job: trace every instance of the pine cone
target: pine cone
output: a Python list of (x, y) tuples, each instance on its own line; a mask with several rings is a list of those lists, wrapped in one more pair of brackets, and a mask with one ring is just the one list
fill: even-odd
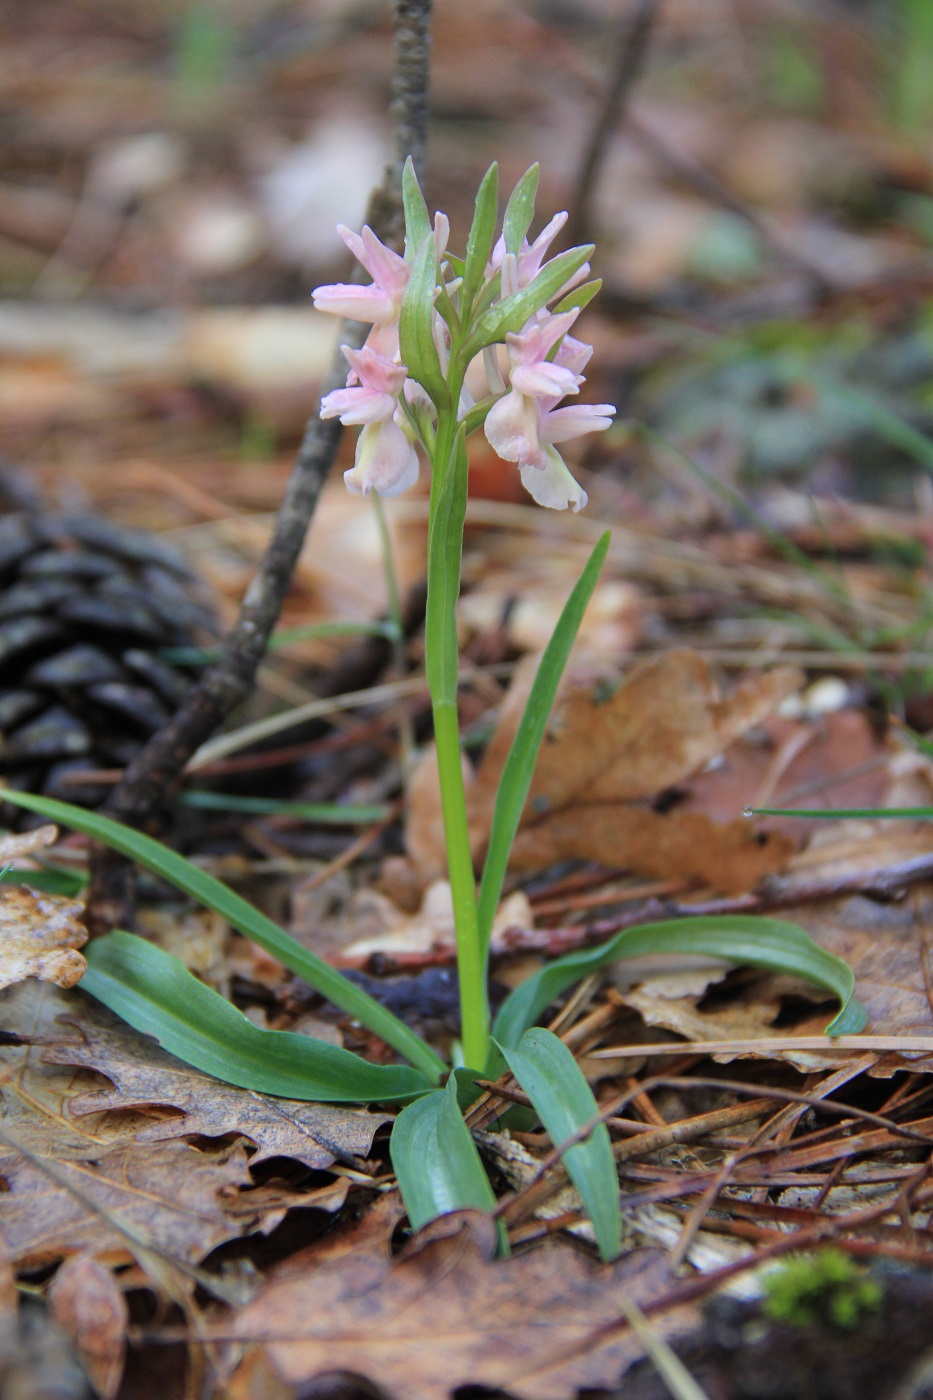
[(166, 648), (199, 644), (216, 638), (216, 621), (185, 561), (168, 543), (142, 530), (121, 527), (91, 516), (21, 512), (0, 518), (0, 770), (10, 785), (89, 806), (100, 805), (110, 790), (109, 785), (73, 779), (78, 772), (124, 767), (178, 706), (191, 682), (191, 667), (180, 668), (159, 655)]

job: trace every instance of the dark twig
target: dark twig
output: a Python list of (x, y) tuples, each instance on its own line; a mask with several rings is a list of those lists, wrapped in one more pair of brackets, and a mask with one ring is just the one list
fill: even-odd
[[(165, 825), (170, 798), (190, 757), (249, 693), (277, 621), (310, 522), (336, 454), (342, 427), (337, 420), (322, 421), (315, 415), (308, 424), (266, 551), (246, 592), (238, 620), (224, 642), (220, 658), (200, 679), (171, 721), (157, 732), (128, 769), (106, 804), (105, 812), (128, 824), (158, 829)], [(393, 90), (394, 157), (370, 203), (368, 223), (383, 240), (399, 248), (402, 235), (401, 168), (409, 151), (422, 177), (426, 138), (430, 0), (396, 0)], [(133, 897), (131, 868), (111, 851), (95, 852), (89, 903), (90, 923), (97, 933), (129, 920)], [(339, 354), (323, 388), (325, 393), (344, 384), (347, 366)], [(363, 326), (343, 326), (339, 340), (345, 343), (361, 343)]]
[(590, 132), (575, 188), (570, 201), (571, 214), (566, 235), (567, 242), (573, 245), (591, 241), (593, 217), (593, 200), (611, 136), (622, 124), (630, 96), (643, 68), (652, 34), (660, 8), (660, 0), (636, 0), (635, 10), (630, 20), (627, 15), (621, 25), (614, 69)]

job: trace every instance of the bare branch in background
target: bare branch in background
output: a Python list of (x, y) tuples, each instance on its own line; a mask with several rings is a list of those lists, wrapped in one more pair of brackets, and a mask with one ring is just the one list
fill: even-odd
[[(191, 756), (251, 690), (282, 607), (312, 516), (336, 454), (342, 428), (337, 419), (323, 421), (315, 414), (308, 423), (285, 494), (276, 515), (271, 539), (244, 597), (239, 618), (225, 640), (220, 659), (203, 674), (170, 722), (160, 729), (131, 764), (103, 810), (129, 825), (158, 830), (165, 826), (172, 795)], [(401, 168), (409, 152), (422, 175), (427, 133), (427, 89), (431, 0), (395, 0), (395, 44), (391, 110), (394, 123), (393, 160), (387, 168), (382, 185), (371, 197), (368, 222), (382, 240), (398, 247), (402, 235)], [(89, 917), (93, 932), (99, 933), (129, 921), (134, 894), (132, 866), (110, 851), (97, 849), (92, 864)], [(346, 361), (338, 351), (322, 393), (344, 386)], [(337, 342), (360, 345), (366, 328), (361, 324), (343, 325)]]
[(594, 197), (611, 137), (623, 122), (630, 97), (644, 66), (651, 36), (659, 14), (660, 0), (636, 0), (635, 12), (630, 20), (627, 15), (621, 23), (615, 66), (584, 152), (576, 187), (570, 198), (571, 214), (566, 239), (569, 246), (591, 241)]

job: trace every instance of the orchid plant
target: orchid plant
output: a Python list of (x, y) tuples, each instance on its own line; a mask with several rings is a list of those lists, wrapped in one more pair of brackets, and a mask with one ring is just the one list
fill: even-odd
[(162, 844), (105, 817), (36, 795), (6, 792), (6, 799), (93, 835), (208, 905), (394, 1050), (405, 1064), (375, 1064), (309, 1036), (258, 1028), (169, 954), (121, 930), (91, 942), (83, 988), (185, 1061), (228, 1082), (276, 1095), (318, 1101), (403, 1103), (391, 1137), (392, 1160), (413, 1227), (459, 1206), (492, 1209), (496, 1202), (462, 1112), (477, 1097), (476, 1078), (512, 1073), (558, 1148), (588, 1211), (603, 1258), (619, 1251), (619, 1192), (610, 1140), (591, 1090), (565, 1043), (535, 1022), (572, 983), (621, 957), (660, 952), (703, 954), (805, 977), (839, 998), (842, 1007), (827, 1033), (858, 1031), (865, 1023), (850, 969), (789, 922), (748, 916), (678, 919), (630, 928), (604, 944), (553, 960), (510, 993), (491, 1027), (487, 983), (490, 935), (512, 847), (560, 679), (607, 551), (610, 537), (604, 533), (573, 589), (545, 652), (501, 778), (484, 865), (477, 887), (469, 841), (457, 712), (458, 660), (456, 616), (467, 493), (467, 437), (480, 429), (501, 459), (516, 465), (529, 495), (546, 508), (581, 510), (587, 499), (556, 445), (611, 424), (614, 407), (562, 402), (578, 393), (592, 348), (570, 333), (600, 282), (588, 279), (590, 246), (547, 257), (567, 215), (557, 214), (530, 243), (538, 172), (533, 166), (512, 191), (497, 238), (498, 174), (494, 164), (480, 184), (464, 257), (449, 252), (447, 217), (430, 218), (410, 160), (402, 181), (407, 234), (404, 257), (382, 244), (369, 228), (340, 235), (372, 280), (369, 285), (326, 285), (313, 293), (316, 307), (371, 326), (362, 348), (342, 347), (349, 369), (346, 386), (324, 396), (320, 413), (361, 428), (346, 485), (355, 492), (393, 497), (415, 485), (419, 472), (419, 447), (431, 464), (427, 571), (426, 670), (431, 697), (456, 936), (462, 1027), (460, 1066), (454, 1075), (433, 1048), (382, 1005), (303, 946), (236, 893)]

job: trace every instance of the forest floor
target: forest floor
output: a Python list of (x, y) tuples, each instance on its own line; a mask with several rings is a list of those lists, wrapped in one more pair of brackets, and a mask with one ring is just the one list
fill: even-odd
[[(410, 1239), (387, 1155), (389, 1113), (271, 1099), (191, 1071), (80, 991), (0, 969), (0, 1295), (0, 1395), (329, 1400), (504, 1395), (530, 1400), (688, 1395), (660, 1371), (672, 1346), (709, 1399), (929, 1395), (933, 1244), (933, 971), (933, 664), (933, 31), (924, 6), (703, 0), (439, 3), (434, 16), (427, 194), (463, 243), (479, 178), (498, 159), (505, 189), (540, 159), (539, 216), (567, 207), (605, 285), (582, 325), (595, 347), (585, 397), (617, 404), (618, 419), (573, 461), (590, 503), (576, 516), (536, 508), (513, 470), (480, 445), (472, 454), (459, 625), (465, 669), (460, 698), (473, 842), (482, 851), (513, 711), (588, 553), (606, 527), (613, 538), (540, 762), (492, 940), (494, 991), (500, 997), (545, 961), (657, 918), (754, 913), (789, 919), (850, 965), (870, 1022), (865, 1035), (828, 1043), (825, 995), (782, 974), (656, 959), (618, 962), (548, 1013), (611, 1116), (626, 1232), (621, 1258), (601, 1265), (579, 1200), (557, 1171), (546, 1198), (535, 1183), (545, 1135), (476, 1130), (507, 1216), (512, 1254), (498, 1261), (486, 1220), (453, 1216)], [(333, 351), (334, 323), (310, 308), (311, 288), (346, 275), (337, 222), (357, 227), (387, 154), (392, 14), (374, 0), (238, 0), (234, 5), (0, 0), (0, 505), (5, 513), (67, 512), (157, 534), (198, 573), (220, 632), (237, 617)], [(345, 434), (253, 696), (191, 768), (185, 791), (219, 793), (220, 809), (178, 803), (170, 839), (446, 1050), (459, 1032), (451, 924), (422, 651), (428, 484), (386, 504), (391, 571), (376, 514), (340, 483), (353, 449)], [(308, 1032), (383, 1062), (389, 1052), (223, 921), (152, 883), (141, 887), (137, 927), (243, 1009), (257, 1026)], [(76, 917), (71, 897), (37, 911), (19, 885), (4, 884), (3, 931)], [(628, 77), (591, 182), (582, 176), (619, 59)], [(63, 831), (51, 859), (81, 874), (88, 844)], [(758, 808), (843, 811), (834, 821), (746, 814)], [(404, 638), (386, 640), (393, 570), (401, 598)], [(278, 715), (260, 749), (238, 730)], [(300, 820), (282, 802), (323, 805), (327, 820)], [(631, 44), (634, 15), (646, 22), (644, 53)], [(106, 789), (119, 776), (101, 759), (93, 778)]]

